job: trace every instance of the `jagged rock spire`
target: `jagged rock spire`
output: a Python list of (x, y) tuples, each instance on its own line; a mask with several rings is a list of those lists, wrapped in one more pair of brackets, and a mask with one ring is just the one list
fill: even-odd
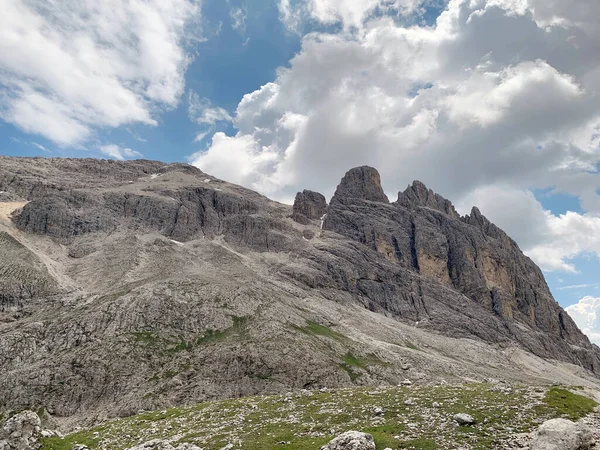
[(327, 203), (325, 197), (320, 193), (308, 190), (304, 190), (303, 192), (298, 192), (295, 198), (293, 209), (292, 217), (297, 223), (306, 224), (311, 220), (319, 219), (327, 212)]
[[(474, 206), (473, 205), (470, 215), (465, 215), (462, 219), (464, 222), (477, 227), (483, 231), (487, 235), (494, 238), (498, 239), (502, 239), (509, 240), (513, 242), (504, 231), (503, 231), (494, 224), (481, 213), (478, 207)], [(514, 243), (515, 247), (518, 244)]]
[(427, 188), (422, 182), (416, 180), (403, 192), (399, 192), (398, 196), (397, 205), (409, 208), (417, 206), (426, 207), (444, 212), (454, 218), (458, 218), (459, 216), (451, 202), (440, 195)]
[(390, 203), (382, 188), (380, 174), (376, 169), (368, 166), (362, 166), (351, 169), (347, 172), (340, 182), (332, 199), (332, 203), (339, 201), (343, 203), (345, 199), (351, 198), (384, 203)]

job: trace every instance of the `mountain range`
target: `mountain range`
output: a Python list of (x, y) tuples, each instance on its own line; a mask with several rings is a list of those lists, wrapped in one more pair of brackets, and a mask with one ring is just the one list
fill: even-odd
[(444, 380), (508, 379), (523, 382), (558, 382), (595, 386), (600, 369), (600, 349), (591, 343), (552, 296), (540, 269), (521, 252), (517, 243), (474, 208), (469, 215), (459, 216), (452, 203), (415, 180), (391, 203), (383, 190), (377, 169), (366, 166), (349, 169), (328, 204), (324, 195), (308, 190), (298, 193), (293, 206), (275, 202), (251, 190), (222, 181), (190, 165), (142, 160), (128, 161), (0, 157), (0, 411), (40, 408), (68, 423), (95, 423), (107, 417), (128, 416), (136, 412), (215, 399), (335, 386), (421, 383)]

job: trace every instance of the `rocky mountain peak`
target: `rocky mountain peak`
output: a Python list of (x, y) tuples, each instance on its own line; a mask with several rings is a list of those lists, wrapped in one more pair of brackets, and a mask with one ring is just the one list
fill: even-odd
[(308, 224), (311, 220), (320, 219), (326, 213), (327, 207), (327, 203), (325, 197), (320, 193), (309, 190), (303, 190), (303, 192), (298, 192), (295, 198), (292, 216), (293, 220), (302, 224)]
[(362, 166), (351, 169), (345, 174), (337, 188), (331, 202), (340, 202), (344, 203), (346, 199), (357, 199), (385, 203), (390, 203), (382, 188), (380, 174), (376, 169), (368, 166)]
[(458, 218), (459, 216), (454, 207), (451, 201), (446, 199), (425, 186), (425, 184), (417, 180), (416, 180), (403, 192), (399, 192), (397, 201), (397, 205), (409, 208), (416, 207), (426, 207), (443, 212), (454, 218)]
[[(486, 235), (497, 239), (501, 239), (510, 240), (509, 236), (494, 224), (482, 214), (478, 207), (474, 206), (473, 205), (470, 215), (465, 215), (462, 219), (464, 222), (477, 227)], [(516, 246), (516, 243), (513, 244)]]

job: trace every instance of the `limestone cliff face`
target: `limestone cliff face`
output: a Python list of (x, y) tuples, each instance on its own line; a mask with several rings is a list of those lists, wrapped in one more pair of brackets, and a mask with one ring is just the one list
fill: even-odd
[(43, 263), (14, 238), (5, 232), (0, 231), (0, 313), (8, 311), (23, 311), (28, 309), (26, 304), (34, 297), (45, 297), (57, 292), (57, 286), (55, 280), (51, 277)]
[(319, 219), (326, 213), (327, 207), (327, 203), (325, 198), (322, 194), (309, 190), (305, 190), (302, 192), (298, 192), (295, 198), (292, 216), (293, 220), (297, 222), (305, 225), (309, 224), (309, 221)]
[(381, 183), (380, 175), (376, 169), (368, 166), (361, 166), (348, 171), (342, 179), (335, 192), (332, 202), (345, 204), (347, 202), (352, 203), (355, 199), (374, 202), (385, 203), (390, 203), (383, 190)]
[[(474, 209), (468, 216), (459, 217), (451, 203), (416, 181), (390, 203), (382, 188), (377, 170), (364, 166), (350, 170), (342, 180), (328, 206), (323, 195), (309, 191), (300, 192), (293, 207), (276, 203), (248, 189), (226, 183), (187, 165), (142, 161), (116, 161), (0, 157), (0, 202), (29, 201), (20, 211), (0, 221), (0, 411), (40, 406), (64, 416), (98, 414), (97, 418), (203, 400), (318, 386), (397, 383), (407, 376), (423, 379), (452, 376), (530, 377), (498, 350), (516, 346), (542, 358), (576, 364), (596, 374), (600, 371), (600, 354), (553, 299), (539, 269), (519, 249), (516, 243)], [(348, 354), (363, 356), (365, 368), (348, 368), (343, 361)], [(401, 346), (418, 338), (436, 347), (427, 352)], [(327, 329), (346, 322), (346, 336)]]
[[(67, 243), (78, 236), (94, 233), (112, 233), (122, 229), (145, 231), (156, 231), (175, 240), (184, 241), (200, 237), (212, 238), (223, 234), (226, 240), (262, 251), (281, 250), (293, 245), (284, 232), (294, 234), (289, 224), (271, 219), (271, 212), (282, 207), (251, 191), (224, 183), (203, 173), (195, 167), (179, 164), (166, 164), (148, 161), (126, 162), (81, 160), (81, 167), (76, 160), (59, 160), (53, 165), (46, 160), (38, 161), (24, 173), (16, 173), (0, 168), (0, 189), (24, 195), (30, 201), (13, 221), (17, 227), (26, 232), (51, 236)], [(57, 181), (64, 179), (64, 184)]]
[(426, 207), (443, 212), (454, 218), (458, 218), (459, 216), (451, 202), (427, 188), (424, 184), (419, 181), (414, 181), (412, 185), (408, 186), (406, 190), (398, 193), (397, 205), (411, 209), (417, 207)]
[[(563, 349), (554, 352), (553, 356), (559, 358), (561, 352), (572, 355), (571, 361), (586, 361), (587, 368), (599, 369), (598, 353), (553, 298), (539, 268), (521, 252), (517, 244), (501, 230), (490, 222), (475, 208), (466, 217), (460, 217), (451, 202), (428, 189), (421, 183), (416, 181), (403, 192), (399, 193), (397, 202), (388, 205), (373, 169), (360, 168), (349, 171), (342, 181), (330, 203), (324, 228), (359, 242), (401, 268), (462, 294), (484, 309), (509, 328), (513, 328), (510, 333), (537, 354), (547, 354), (548, 343), (531, 344), (529, 337), (519, 329), (519, 323), (528, 327), (532, 333), (543, 332)], [(416, 320), (433, 316), (416, 306), (408, 316)], [(587, 349), (588, 355), (582, 358), (578, 351), (571, 349), (571, 345)], [(388, 282), (387, 290), (394, 290), (398, 283)], [(440, 289), (437, 297), (440, 302), (447, 295)], [(346, 189), (345, 186), (356, 185), (362, 189)], [(364, 172), (370, 174), (365, 182)], [(472, 325), (464, 323), (464, 330)], [(422, 307), (427, 310), (426, 302)]]

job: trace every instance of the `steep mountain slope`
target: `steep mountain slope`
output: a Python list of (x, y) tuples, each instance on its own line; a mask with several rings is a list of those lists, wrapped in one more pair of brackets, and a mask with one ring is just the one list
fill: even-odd
[[(323, 386), (398, 383), (405, 378), (425, 382), (442, 378), (507, 378), (519, 380), (543, 379), (594, 385), (600, 365), (600, 354), (553, 299), (538, 268), (522, 254), (515, 243), (476, 210), (461, 218), (449, 202), (416, 181), (391, 204), (383, 192), (377, 172), (368, 166), (350, 170), (327, 207), (322, 195), (307, 191), (298, 194), (294, 207), (279, 204), (242, 187), (228, 184), (187, 165), (142, 161), (115, 161), (0, 157), (0, 189), (11, 206), (0, 219), (0, 286), (8, 286), (0, 316), (0, 409), (44, 407), (53, 415), (93, 421), (109, 416), (209, 399)], [(32, 286), (23, 295), (18, 286)]]
[[(472, 334), (489, 342), (516, 339), (527, 349), (537, 355), (572, 361), (594, 371), (599, 369), (598, 354), (571, 319), (553, 299), (539, 268), (521, 252), (516, 243), (489, 221), (474, 207), (470, 215), (460, 218), (450, 202), (429, 190), (420, 182), (415, 182), (404, 191), (399, 193), (397, 202), (390, 204), (381, 187), (378, 173), (373, 168), (361, 167), (347, 173), (332, 199), (323, 228), (363, 243), (399, 268), (379, 270), (375, 278), (362, 277), (353, 288), (361, 292), (379, 307), (415, 321), (427, 320), (427, 326), (456, 335)], [(471, 301), (453, 298), (446, 288), (462, 294)], [(487, 310), (490, 314), (483, 313), (479, 307)], [(436, 284), (424, 283), (423, 278)]]

